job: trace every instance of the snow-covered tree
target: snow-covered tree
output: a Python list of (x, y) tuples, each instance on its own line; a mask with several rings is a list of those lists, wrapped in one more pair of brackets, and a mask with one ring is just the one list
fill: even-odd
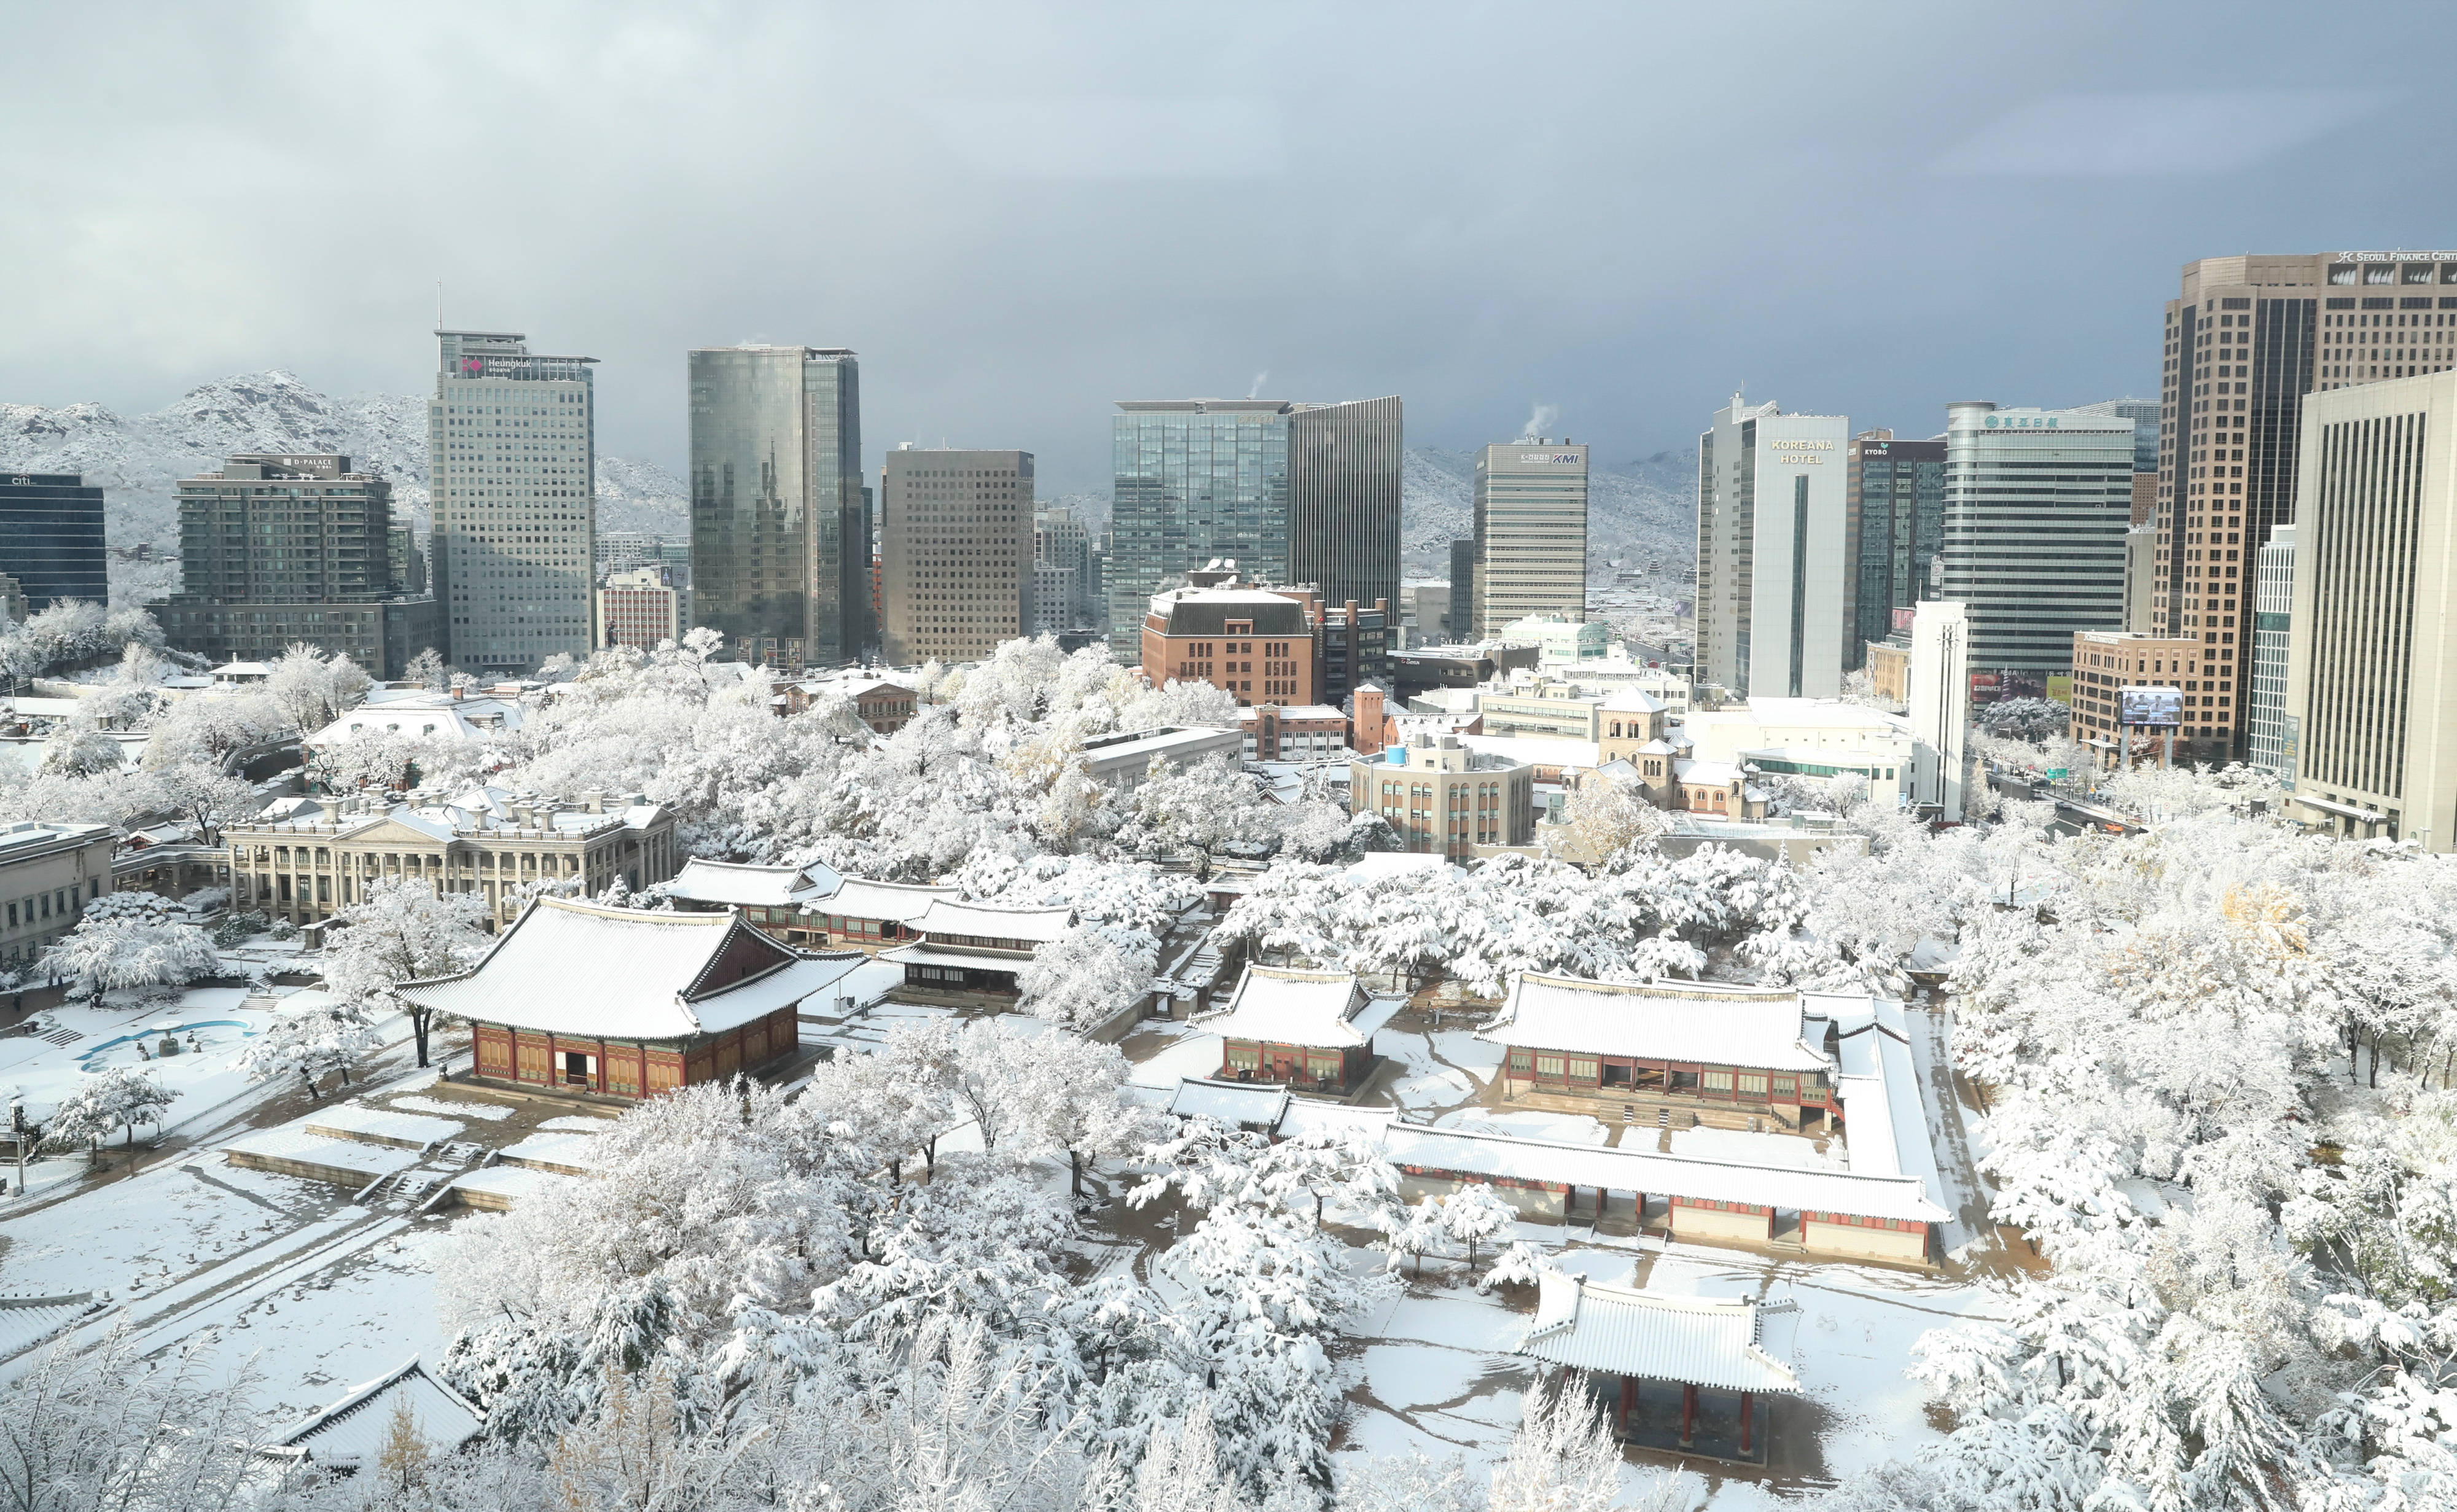
[(74, 991), (97, 997), (109, 991), (157, 986), (180, 986), (215, 971), (218, 964), (208, 933), (165, 909), (162, 916), (134, 917), (125, 912), (130, 902), (113, 902), (117, 893), (88, 903), (91, 914), (47, 949), (38, 963), (42, 971), (72, 980)]
[(1036, 1016), (1081, 1033), (1102, 1025), (1150, 994), (1158, 963), (1158, 943), (1149, 933), (1096, 923), (1080, 923), (1039, 950), (1017, 978), (1022, 1007)]
[(123, 1128), (132, 1146), (137, 1125), (161, 1126), (164, 1111), (180, 1093), (165, 1087), (153, 1076), (134, 1067), (116, 1065), (86, 1076), (60, 1103), (44, 1127), (46, 1141), (65, 1149), (95, 1142)]
[(453, 974), (473, 963), (487, 948), (485, 900), (477, 892), (439, 891), (423, 882), (389, 876), (371, 882), (362, 900), (340, 909), (328, 926), (322, 962), (325, 989), (370, 1020), (399, 1011), (410, 1017), (419, 1066), (427, 1066), (432, 1011), (403, 998), (394, 991), (401, 983)]
[(234, 1065), (247, 1078), (259, 1081), (280, 1076), (298, 1076), (316, 1099), (317, 1082), (326, 1073), (338, 1072), (344, 1086), (350, 1084), (349, 1067), (381, 1042), (374, 1022), (360, 1006), (320, 992), (311, 1003), (280, 1005), (272, 1025), (246, 1044)]
[(344, 712), (361, 703), (372, 683), (362, 668), (344, 653), (328, 655), (306, 643), (296, 643), (272, 664), (264, 690), (293, 727), (309, 734), (329, 725)]

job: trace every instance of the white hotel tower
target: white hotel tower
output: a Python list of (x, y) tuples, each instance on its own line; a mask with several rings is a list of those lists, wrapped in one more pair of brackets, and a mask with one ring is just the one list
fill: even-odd
[(430, 416), (434, 590), (442, 610), (447, 660), (473, 672), (526, 674), (558, 652), (585, 658), (591, 648), (593, 613), (593, 392), (589, 358), (534, 356), (520, 334), (440, 331), (441, 360)]
[(1773, 403), (1750, 406), (1737, 394), (1700, 439), (1695, 651), (1698, 678), (1745, 697), (1837, 697), (1854, 635), (1850, 535), (1847, 505), (1849, 421), (1843, 416), (1786, 415)]

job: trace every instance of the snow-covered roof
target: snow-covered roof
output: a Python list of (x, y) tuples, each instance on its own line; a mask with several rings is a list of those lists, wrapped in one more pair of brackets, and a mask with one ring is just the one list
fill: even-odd
[(1280, 719), (1285, 722), (1305, 720), (1311, 721), (1344, 721), (1347, 717), (1338, 707), (1322, 705), (1249, 705), (1239, 710), (1240, 724), (1258, 723), (1264, 706), (1276, 707)]
[(1460, 734), (1456, 737), (1462, 747), (1478, 754), (1497, 756), (1516, 763), (1540, 766), (1593, 767), (1600, 760), (1600, 743), (1594, 741), (1552, 738), (1539, 736), (1503, 736)]
[(1217, 753), (1235, 755), (1243, 748), (1242, 729), (1208, 726), (1165, 726), (1157, 728), (1100, 737), (1084, 742), (1085, 768), (1095, 777), (1140, 776), (1150, 759), (1156, 755), (1177, 765)]
[(1608, 712), (1663, 712), (1667, 706), (1662, 700), (1636, 688), (1625, 688), (1609, 694), (1600, 705), (1601, 710)]
[(953, 887), (885, 882), (849, 876), (833, 893), (805, 905), (805, 911), (852, 919), (890, 921), (909, 925), (940, 899), (957, 900), (960, 890)]
[(805, 957), (751, 928), (738, 913), (651, 912), (549, 897), (535, 897), (477, 965), (454, 976), (403, 984), (400, 993), (415, 1004), (465, 1019), (594, 1037), (667, 1040), (730, 1030), (818, 992), (861, 963), (857, 955)]
[(320, 747), (338, 746), (361, 733), (388, 732), (411, 739), (438, 737), (472, 740), (519, 731), (526, 709), (517, 699), (487, 697), (453, 697), (449, 694), (429, 692), (362, 705), (348, 711), (305, 739), (304, 745)]
[(532, 1134), (502, 1150), (499, 1157), (506, 1163), (556, 1171), (594, 1173), (602, 1168), (604, 1159), (595, 1153), (601, 1134), (568, 1131)]
[(1952, 1216), (1931, 1199), (1917, 1177), (1849, 1171), (1763, 1165), (1660, 1154), (1647, 1148), (1575, 1145), (1457, 1129), (1432, 1128), (1392, 1121), (1379, 1141), (1385, 1159), (1421, 1171), (1745, 1203), (1759, 1206), (1940, 1223)]
[(91, 1292), (55, 1295), (0, 1297), (0, 1360), (6, 1360), (58, 1335), (82, 1318), (107, 1305)]
[(390, 1437), (398, 1405), (405, 1400), (419, 1434), (434, 1448), (447, 1452), (460, 1448), (481, 1430), (484, 1415), (465, 1399), (424, 1371), (416, 1356), (385, 1375), (354, 1387), (334, 1404), (309, 1415), (276, 1438), (276, 1447), (301, 1451), (313, 1461), (332, 1466), (361, 1466), (375, 1460)]
[(1803, 1002), (1797, 991), (1664, 981), (1641, 986), (1526, 972), (1516, 977), (1502, 1012), (1476, 1034), (1482, 1041), (1517, 1048), (1570, 1052), (1662, 1061), (1797, 1072), (1828, 1070), (1827, 1054), (1805, 1041)]
[(1549, 1269), (1540, 1276), (1537, 1312), (1517, 1348), (1519, 1353), (1554, 1363), (1608, 1374), (1687, 1383), (1718, 1390), (1764, 1393), (1797, 1393), (1801, 1387), (1793, 1367), (1766, 1347), (1765, 1325), (1769, 1315), (1792, 1313), (1789, 1301), (1764, 1308), (1755, 1299), (1683, 1297), (1594, 1281)]
[(1279, 1124), (1290, 1107), (1290, 1095), (1286, 1087), (1274, 1084), (1230, 1082), (1190, 1077), (1181, 1081), (1166, 1111), (1180, 1116), (1207, 1116), (1227, 1125), (1249, 1125), (1271, 1130)]
[(1369, 881), (1398, 877), (1421, 878), (1446, 870), (1452, 864), (1444, 857), (1435, 852), (1387, 851), (1370, 851), (1361, 854), (1344, 869), (1348, 876)]
[(1037, 909), (963, 902), (954, 898), (939, 898), (910, 924), (912, 928), (931, 935), (944, 934), (1022, 940), (1030, 945), (1047, 944), (1063, 935), (1076, 920), (1073, 910), (1067, 908)]
[(1945, 1192), (1928, 1126), (1920, 1080), (1901, 1003), (1881, 997), (1810, 994), (1804, 998), (1811, 1012), (1824, 1011), (1837, 1026), (1838, 1063), (1835, 1083), (1847, 1125), (1852, 1169), (1874, 1174), (1907, 1175), (1919, 1179), (1932, 1195), (1943, 1198)]
[(387, 1109), (361, 1102), (344, 1102), (310, 1114), (302, 1126), (311, 1134), (421, 1149), (462, 1133), (466, 1126), (458, 1120)]
[(1020, 970), (1024, 963), (1023, 953), (978, 948), (938, 947), (923, 941), (879, 950), (877, 959), (894, 964), (958, 968), (1010, 971)]
[(1249, 966), (1227, 1008), (1192, 1020), (1204, 1032), (1236, 1039), (1309, 1048), (1370, 1047), (1373, 1033), (1394, 1014), (1404, 999), (1369, 997), (1352, 973)]
[(1733, 764), (1692, 760), (1675, 760), (1674, 770), (1675, 779), (1683, 782), (1720, 787), (1743, 783), (1745, 776), (1744, 769)]
[(666, 895), (691, 901), (744, 907), (784, 907), (810, 903), (838, 889), (844, 880), (830, 868), (816, 863), (808, 867), (773, 866), (717, 861), (693, 856), (687, 859), (680, 872), (658, 889)]

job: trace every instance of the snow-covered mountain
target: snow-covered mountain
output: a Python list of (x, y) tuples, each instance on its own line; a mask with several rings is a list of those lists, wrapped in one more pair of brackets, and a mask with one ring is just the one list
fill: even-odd
[[(428, 523), (426, 398), (415, 395), (327, 396), (286, 372), (235, 376), (201, 385), (160, 411), (128, 419), (91, 401), (57, 408), (0, 403), (0, 466), (27, 471), (73, 472), (105, 488), (107, 539), (116, 548), (150, 542), (158, 552), (177, 549), (176, 481), (218, 467), (229, 455), (247, 452), (340, 453), (393, 483), (397, 515), (423, 530)], [(597, 468), (602, 528), (677, 532), (687, 527), (686, 494), (680, 481), (654, 463), (601, 455)]]

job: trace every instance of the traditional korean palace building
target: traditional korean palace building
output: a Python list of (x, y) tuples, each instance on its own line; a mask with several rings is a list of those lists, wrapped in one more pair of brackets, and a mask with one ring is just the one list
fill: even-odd
[(740, 909), (748, 922), (773, 937), (799, 946), (824, 946), (828, 935), (809, 911), (809, 906), (841, 889), (844, 880), (831, 868), (816, 864), (802, 868), (712, 861), (694, 857), (687, 860), (678, 875), (655, 889), (684, 911), (715, 911), (730, 908)]
[(1788, 1359), (1797, 1306), (1787, 1300), (1767, 1306), (1750, 1298), (1716, 1298), (1667, 1295), (1549, 1271), (1540, 1277), (1537, 1313), (1518, 1346), (1518, 1354), (1587, 1373), (1612, 1417), (1617, 1438), (1654, 1449), (1750, 1463), (1765, 1462), (1772, 1396), (1799, 1394), (1800, 1381)]
[(791, 1058), (799, 1051), (796, 1005), (828, 988), (859, 962), (857, 955), (810, 956), (791, 950), (750, 925), (738, 914), (648, 911), (540, 896), (529, 903), (476, 966), (455, 975), (403, 984), (399, 993), (412, 1003), (471, 1023), (475, 1047), (474, 1080), (632, 1100), (754, 1071)]
[(832, 894), (805, 905), (813, 932), (832, 945), (851, 947), (877, 953), (882, 947), (919, 937), (914, 924), (938, 901), (962, 902), (960, 891), (955, 887), (894, 883), (847, 877)]
[(1840, 1114), (1833, 1093), (1836, 1024), (1796, 991), (1753, 989), (1690, 982), (1621, 984), (1527, 972), (1515, 979), (1502, 1011), (1476, 1036), (1504, 1048), (1504, 1096), (1554, 1094), (1583, 1105), (1600, 1102), (1628, 1109), (1623, 1121), (1686, 1127), (1701, 1123), (1743, 1129), (1773, 1124), (1796, 1132), (1830, 1132)]
[(1669, 1154), (1626, 1134), (1616, 1147), (1577, 1144), (1402, 1122), (1392, 1111), (1347, 1108), (1291, 1097), (1284, 1086), (1188, 1078), (1176, 1090), (1169, 1111), (1285, 1137), (1324, 1127), (1352, 1128), (1371, 1139), (1402, 1175), (1402, 1195), (1410, 1201), (1474, 1182), (1485, 1182), (1531, 1221), (1628, 1224), (1631, 1232), (1661, 1232), (1679, 1241), (1741, 1245), (1756, 1250), (1932, 1264), (1937, 1257), (1936, 1234), (1953, 1217), (1930, 1141), (1924, 1102), (1899, 1004), (1881, 999), (1808, 995), (1830, 1036), (1835, 1104), (1847, 1113), (1848, 1163)]
[(1343, 1096), (1360, 1087), (1373, 1068), (1373, 1035), (1392, 1018), (1405, 999), (1371, 997), (1352, 973), (1249, 966), (1226, 1009), (1192, 1020), (1203, 1031), (1223, 1036), (1222, 1081), (1273, 1083)]
[(904, 995), (918, 1000), (945, 1002), (958, 1006), (998, 1007), (1018, 995), (1017, 974), (1030, 963), (1036, 950), (1063, 935), (1076, 920), (1070, 909), (1019, 909), (939, 898), (905, 927), (918, 942), (878, 951), (878, 959), (902, 964), (905, 973)]

